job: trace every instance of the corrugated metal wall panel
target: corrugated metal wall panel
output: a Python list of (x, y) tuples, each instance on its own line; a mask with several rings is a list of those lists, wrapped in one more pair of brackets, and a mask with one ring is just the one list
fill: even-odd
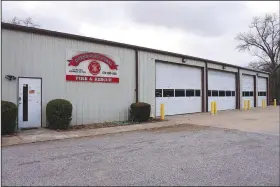
[[(73, 116), (72, 125), (94, 123), (94, 122), (115, 121), (115, 120), (122, 121), (128, 119), (128, 108), (131, 103), (135, 101), (135, 54), (134, 50), (115, 47), (79, 41), (26, 33), (15, 31), (3, 30), (2, 35), (3, 57), (2, 66), (4, 74), (2, 76), (3, 89), (2, 94), (3, 100), (8, 100), (17, 103), (17, 81), (10, 82), (3, 78), (7, 73), (15, 76), (38, 77), (42, 77), (42, 82), (43, 86), (42, 90), (43, 114), (43, 123), (45, 126), (45, 108), (48, 101), (58, 98), (64, 98), (70, 100), (73, 105)], [(120, 84), (115, 84), (90, 83), (80, 82), (67, 82), (65, 79), (65, 64), (67, 61), (65, 52), (69, 49), (93, 52), (97, 52), (120, 57)], [(23, 63), (26, 65), (19, 65)]]
[(259, 78), (260, 77), (264, 77), (268, 78), (270, 76), (268, 74), (260, 73), (258, 73)]
[(257, 72), (251, 71), (240, 69), (240, 73), (243, 74), (253, 75), (257, 75)]
[[(174, 57), (148, 52), (139, 51), (139, 82), (139, 101), (146, 102), (150, 104), (151, 104), (151, 110), (154, 116), (155, 114), (155, 81), (156, 83), (155, 76), (156, 76), (155, 71), (155, 62), (156, 60), (174, 63), (184, 64), (182, 61), (182, 58)], [(199, 67), (205, 67), (205, 63), (200, 61), (187, 59), (186, 63), (185, 64)]]
[(232, 72), (238, 72), (238, 68), (231, 67), (227, 66), (226, 65), (224, 70), (223, 67), (223, 66), (219, 64), (209, 63), (208, 64), (208, 68), (213, 69), (225, 71)]

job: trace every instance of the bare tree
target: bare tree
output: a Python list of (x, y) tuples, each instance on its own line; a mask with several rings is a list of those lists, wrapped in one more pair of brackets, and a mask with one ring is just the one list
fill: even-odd
[(40, 25), (34, 23), (31, 17), (27, 17), (26, 19), (20, 19), (16, 17), (15, 17), (11, 20), (7, 22), (13, 24), (17, 25), (21, 25), (31, 27), (40, 27)]
[(278, 97), (280, 100), (280, 91), (276, 90), (280, 87), (279, 73), (280, 75), (280, 62), (279, 64), (280, 58), (280, 39), (279, 35), (280, 33), (278, 16), (275, 14), (266, 14), (264, 18), (254, 17), (252, 22), (249, 28), (249, 32), (245, 33), (239, 33), (235, 39), (241, 43), (236, 47), (241, 51), (246, 51), (250, 52), (253, 56), (258, 57), (259, 61), (254, 62), (250, 62), (249, 67), (255, 69), (271, 72), (271, 85), (272, 97), (274, 98)]
[(21, 21), (16, 17), (15, 17), (9, 22), (13, 24), (20, 25), (21, 23)]

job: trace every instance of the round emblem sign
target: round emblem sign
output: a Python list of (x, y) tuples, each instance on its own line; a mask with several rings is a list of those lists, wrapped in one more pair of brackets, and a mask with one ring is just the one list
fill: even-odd
[(91, 63), (89, 64), (88, 69), (92, 75), (96, 75), (100, 73), (101, 69), (101, 67), (99, 63), (95, 61), (91, 61), (93, 62), (89, 62)]

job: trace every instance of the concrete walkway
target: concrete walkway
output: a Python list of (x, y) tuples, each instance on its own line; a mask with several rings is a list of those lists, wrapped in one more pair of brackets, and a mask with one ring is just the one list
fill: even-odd
[(2, 136), (2, 141), (1, 143), (2, 147), (20, 144), (48, 141), (64, 139), (93, 136), (108, 134), (124, 132), (141, 130), (172, 126), (175, 124), (171, 121), (162, 121), (164, 122), (150, 123), (141, 124), (133, 125), (121, 126), (105, 128), (91, 129), (85, 129), (69, 131), (57, 131), (44, 128), (28, 130), (25, 130), (19, 133), (15, 136)]
[(26, 130), (19, 133), (15, 136), (2, 136), (2, 141), (1, 143), (2, 147), (6, 146), (38, 142), (72, 138), (93, 136), (100, 135), (124, 132), (158, 128), (168, 127), (176, 125), (187, 124), (208, 126), (215, 127), (245, 131), (271, 134), (275, 135), (279, 135), (279, 108), (272, 107), (268, 107), (264, 109), (259, 108), (248, 111), (237, 110), (229, 111), (220, 111), (217, 115), (213, 116), (208, 113), (202, 113), (182, 115), (172, 116), (167, 116), (167, 121), (160, 122), (154, 123), (149, 123), (114, 127), (95, 129), (85, 129), (72, 131), (68, 131), (60, 132), (43, 128), (31, 130)]

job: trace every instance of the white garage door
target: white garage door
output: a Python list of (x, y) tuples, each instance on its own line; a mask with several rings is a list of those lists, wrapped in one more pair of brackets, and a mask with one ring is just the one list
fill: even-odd
[(250, 100), (250, 107), (254, 107), (254, 76), (248, 75), (242, 75), (241, 83), (242, 89), (241, 88), (242, 92), (242, 96), (241, 103), (242, 108), (244, 108), (244, 100)]
[(212, 70), (208, 70), (208, 111), (212, 110), (211, 109), (211, 103), (212, 101), (216, 101), (217, 105), (217, 110), (221, 110), (236, 109), (236, 91), (235, 93), (236, 87), (236, 77), (234, 73), (223, 72), (219, 71)]
[(160, 105), (163, 104), (165, 105), (165, 115), (171, 115), (189, 113), (201, 112), (202, 108), (201, 75), (201, 69), (197, 68), (189, 67), (182, 65), (171, 64), (158, 62), (156, 64), (156, 116), (160, 116)]
[(262, 105), (262, 100), (266, 100), (265, 101), (267, 105), (267, 79), (262, 77), (258, 77), (258, 106), (261, 107)]

